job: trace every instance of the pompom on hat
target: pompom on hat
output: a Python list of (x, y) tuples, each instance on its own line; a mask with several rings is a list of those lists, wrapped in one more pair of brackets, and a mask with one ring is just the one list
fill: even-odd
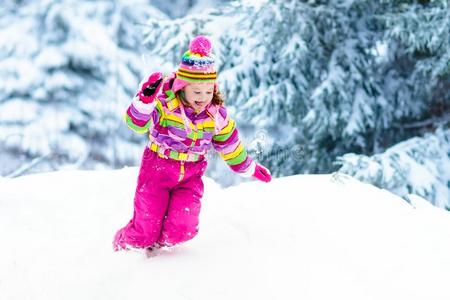
[(212, 45), (209, 39), (203, 35), (199, 35), (192, 39), (189, 45), (189, 49), (183, 55), (180, 64), (176, 73), (176, 77), (172, 86), (172, 91), (175, 93), (183, 88), (190, 83), (215, 83), (214, 87), (215, 91), (218, 91), (217, 74), (215, 67), (215, 57), (212, 53)]

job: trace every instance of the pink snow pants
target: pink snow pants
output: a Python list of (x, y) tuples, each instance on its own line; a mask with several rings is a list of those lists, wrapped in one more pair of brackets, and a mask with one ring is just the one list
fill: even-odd
[(134, 199), (134, 212), (133, 217), (126, 226), (118, 231), (114, 238), (113, 244), (116, 251), (127, 246), (142, 248), (158, 245), (163, 246), (171, 246), (192, 239), (198, 232), (199, 216), (201, 205), (200, 199), (203, 195), (204, 189), (202, 177), (207, 166), (206, 158), (196, 162), (184, 162), (185, 175), (180, 178), (181, 166), (182, 162), (177, 160), (163, 158), (153, 151), (146, 147), (143, 154)]

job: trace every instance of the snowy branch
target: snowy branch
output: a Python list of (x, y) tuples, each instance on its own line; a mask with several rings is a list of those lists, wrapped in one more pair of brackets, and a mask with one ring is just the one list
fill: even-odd
[(394, 126), (395, 128), (404, 129), (422, 128), (431, 125), (440, 125), (450, 123), (450, 113), (448, 113), (440, 117), (436, 117), (416, 122), (401, 124), (396, 123)]

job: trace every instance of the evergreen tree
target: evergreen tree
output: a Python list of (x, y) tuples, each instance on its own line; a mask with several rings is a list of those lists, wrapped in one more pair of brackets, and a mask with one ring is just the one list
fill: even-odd
[(407, 200), (409, 194), (415, 194), (421, 196), (429, 201), (433, 204), (440, 207), (450, 209), (450, 161), (449, 157), (450, 149), (450, 129), (446, 129), (438, 128), (435, 133), (428, 133), (423, 137), (415, 137), (399, 143), (394, 146), (387, 149), (383, 152), (372, 156), (358, 155), (351, 153), (346, 154), (338, 158), (337, 162), (342, 165), (339, 171), (353, 176), (364, 182), (370, 183), (395, 193), (403, 197)]
[[(383, 1), (374, 20), (383, 34), (378, 42), (385, 46), (385, 53), (380, 62), (377, 75), (382, 81), (382, 90), (389, 104), (381, 113), (386, 115), (388, 124), (378, 135), (383, 138), (383, 147), (399, 143), (389, 148), (385, 152), (365, 155), (348, 154), (338, 159), (337, 165), (342, 164), (341, 172), (352, 174), (364, 180), (397, 193), (406, 198), (408, 193), (419, 194), (434, 204), (441, 207), (450, 207), (450, 177), (448, 173), (450, 156), (448, 129), (450, 125), (450, 45), (450, 13), (448, 1)], [(438, 128), (435, 134), (429, 133)]]
[(302, 172), (310, 173), (329, 172), (336, 155), (353, 150), (372, 151), (374, 143), (371, 139), (375, 128), (382, 123), (383, 114), (378, 114), (387, 103), (381, 92), (379, 80), (372, 74), (376, 63), (374, 50), (376, 33), (371, 32), (368, 16), (373, 13), (374, 8), (372, 4), (360, 1), (309, 1), (277, 1), (273, 0), (253, 11), (242, 6), (241, 10), (249, 14), (236, 27), (237, 34), (230, 29), (230, 35), (223, 37), (223, 44), (228, 45), (230, 54), (238, 53), (237, 57), (227, 57), (228, 64), (225, 71), (225, 89), (238, 108), (237, 115), (255, 128), (264, 128), (274, 136), (282, 135), (282, 139), (272, 139), (265, 150), (264, 156), (276, 174), (287, 175)]
[(2, 175), (16, 176), (30, 171), (39, 162), (39, 170), (54, 170), (65, 166), (92, 168), (99, 164), (120, 165), (129, 162), (130, 153), (137, 154), (139, 150), (129, 132), (121, 126), (120, 122), (123, 112), (135, 90), (139, 81), (148, 70), (142, 67), (142, 62), (139, 56), (142, 25), (149, 16), (164, 16), (152, 7), (143, 5), (144, 1), (124, 2), (94, 2), (48, 1), (10, 4), (4, 7), (0, 37), (0, 133), (0, 143)]

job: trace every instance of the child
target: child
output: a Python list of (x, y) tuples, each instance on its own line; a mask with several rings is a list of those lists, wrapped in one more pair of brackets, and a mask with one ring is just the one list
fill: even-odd
[(272, 179), (269, 170), (253, 161), (246, 151), (239, 137), (235, 122), (228, 114), (218, 89), (214, 56), (211, 52), (211, 42), (204, 36), (198, 36), (193, 39), (184, 55), (177, 71), (165, 77), (158, 72), (151, 74), (148, 79), (143, 81), (125, 116), (126, 122), (130, 128), (138, 133), (149, 133), (149, 141), (143, 153), (134, 200), (134, 212), (133, 217), (126, 226), (117, 232), (113, 241), (114, 250), (137, 248), (145, 248), (150, 250), (164, 246), (168, 247), (192, 239), (198, 232), (199, 215), (204, 186), (202, 180), (207, 164), (205, 155), (212, 145), (233, 171), (245, 177), (252, 176), (261, 181), (268, 182)]

